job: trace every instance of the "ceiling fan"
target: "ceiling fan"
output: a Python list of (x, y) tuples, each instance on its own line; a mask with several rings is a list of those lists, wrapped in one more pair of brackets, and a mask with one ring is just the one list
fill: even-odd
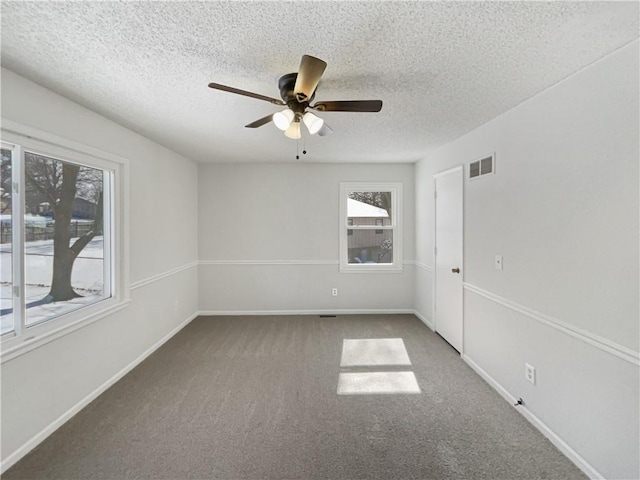
[(278, 84), (282, 100), (216, 83), (209, 83), (209, 87), (215, 89), (246, 96), (269, 102), (276, 105), (288, 107), (283, 110), (257, 120), (245, 126), (247, 128), (255, 128), (260, 127), (272, 121), (288, 138), (297, 139), (301, 137), (300, 123), (304, 123), (310, 134), (327, 135), (334, 132), (323, 120), (308, 109), (324, 112), (379, 112), (382, 107), (382, 100), (374, 100), (323, 101), (311, 105), (316, 93), (316, 89), (327, 65), (323, 60), (307, 55), (303, 55), (298, 72), (286, 74), (280, 77)]

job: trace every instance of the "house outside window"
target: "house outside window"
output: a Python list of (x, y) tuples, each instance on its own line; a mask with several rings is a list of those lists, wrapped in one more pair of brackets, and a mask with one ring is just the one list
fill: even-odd
[(398, 272), (402, 270), (401, 233), (401, 183), (362, 183), (342, 182), (340, 190), (340, 272)]

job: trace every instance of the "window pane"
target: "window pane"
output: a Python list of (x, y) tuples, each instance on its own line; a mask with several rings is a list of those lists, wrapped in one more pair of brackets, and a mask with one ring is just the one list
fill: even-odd
[(393, 234), (393, 230), (389, 229), (383, 230), (381, 234), (376, 233), (378, 230), (370, 229), (364, 229), (360, 230), (352, 229), (348, 229), (348, 264), (369, 263), (393, 263), (393, 248), (392, 244)]
[(103, 234), (103, 218), (109, 218), (103, 210), (104, 171), (25, 152), (25, 277), (26, 321), (27, 325), (44, 321), (108, 297), (110, 293), (104, 287), (105, 260)]
[(0, 179), (0, 270), (0, 333), (3, 334), (14, 330), (12, 297), (13, 279), (12, 255), (12, 181), (11, 150), (5, 149), (1, 149)]
[(368, 225), (391, 225), (391, 192), (349, 192), (347, 203), (347, 220), (349, 225), (361, 226)]

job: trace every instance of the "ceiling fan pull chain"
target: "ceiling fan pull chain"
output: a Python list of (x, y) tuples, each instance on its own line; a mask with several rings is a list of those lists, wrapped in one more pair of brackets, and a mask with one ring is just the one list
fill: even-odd
[(300, 159), (299, 158), (299, 141), (297, 138), (296, 143), (296, 160)]

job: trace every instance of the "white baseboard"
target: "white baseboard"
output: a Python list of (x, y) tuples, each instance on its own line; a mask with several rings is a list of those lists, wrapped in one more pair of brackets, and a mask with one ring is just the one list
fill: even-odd
[(64, 413), (58, 418), (26, 442), (15, 451), (6, 457), (0, 464), (0, 474), (2, 474), (48, 437), (92, 401), (123, 377), (187, 325), (198, 316), (198, 313), (194, 313), (161, 339), (130, 363)]
[(414, 310), (413, 313), (416, 317), (422, 321), (429, 329), (435, 332), (435, 325), (426, 317), (416, 310)]
[(239, 311), (235, 310), (231, 311), (207, 310), (197, 312), (199, 316), (248, 316), (293, 315), (347, 315), (368, 314), (372, 315), (377, 314), (415, 314), (414, 309), (319, 309), (315, 310), (261, 310)]
[[(529, 422), (551, 441), (551, 443), (555, 446), (581, 470), (590, 478), (596, 480), (604, 480), (605, 477), (601, 474), (544, 423), (537, 417), (527, 409), (525, 405), (521, 405), (516, 408)], [(517, 402), (517, 398), (512, 395), (500, 384), (483, 369), (465, 354), (461, 354), (461, 358), (484, 380), (499, 393), (502, 397), (513, 405)]]

